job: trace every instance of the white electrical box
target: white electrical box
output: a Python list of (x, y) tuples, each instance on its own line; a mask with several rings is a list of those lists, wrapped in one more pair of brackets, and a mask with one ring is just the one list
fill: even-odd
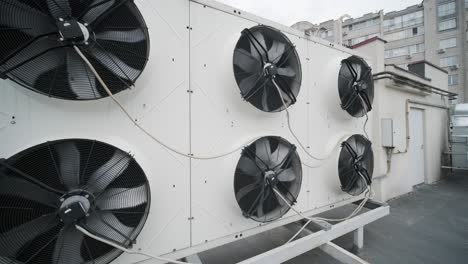
[(382, 140), (382, 146), (388, 148), (394, 148), (394, 128), (393, 119), (389, 118), (385, 118), (381, 120)]

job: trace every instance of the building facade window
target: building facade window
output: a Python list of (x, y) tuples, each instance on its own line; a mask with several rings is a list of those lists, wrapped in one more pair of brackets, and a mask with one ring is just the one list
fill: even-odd
[(418, 44), (392, 49), (386, 50), (385, 53), (385, 57), (386, 59), (391, 58), (411, 55), (423, 52), (425, 51), (425, 47), (424, 43), (420, 43), (422, 44)]
[(457, 21), (454, 17), (454, 19), (451, 19), (439, 22), (438, 26), (438, 30), (441, 31), (443, 31), (453, 29), (457, 27)]
[(453, 48), (457, 46), (457, 38), (448, 38), (450, 39), (446, 39), (440, 40), (439, 45), (439, 49), (446, 49)]
[(323, 39), (327, 38), (335, 36), (334, 35), (334, 34), (333, 30), (329, 30), (321, 32), (321, 38), (325, 38)]
[(440, 60), (440, 67), (447, 67), (458, 66), (458, 57), (456, 56), (452, 56), (448, 57), (442, 58)]
[(415, 27), (400, 31), (388, 34), (385, 35), (385, 40), (389, 42), (405, 39), (417, 36), (424, 35), (424, 27), (422, 26), (418, 26), (420, 27)]
[(449, 86), (458, 85), (459, 83), (459, 75), (457, 74), (453, 74), (455, 75), (448, 75), (448, 84)]
[(401, 16), (391, 18), (387, 19), (384, 20), (384, 31), (390, 31), (410, 26), (422, 24), (424, 21), (424, 15), (423, 10), (411, 13)]
[(438, 6), (438, 16), (441, 17), (442, 17), (455, 14), (456, 12), (456, 2), (450, 2), (448, 3), (442, 4)]
[(374, 18), (376, 19), (370, 19), (365, 21), (352, 24), (349, 25), (344, 28), (347, 29), (350, 31), (353, 31), (362, 29), (378, 25), (380, 24), (380, 19), (378, 18)]
[(372, 38), (374, 37), (378, 37), (380, 35), (376, 33), (377, 34), (372, 34), (356, 38), (347, 40), (347, 42), (348, 46), (352, 46), (354, 45), (362, 42)]

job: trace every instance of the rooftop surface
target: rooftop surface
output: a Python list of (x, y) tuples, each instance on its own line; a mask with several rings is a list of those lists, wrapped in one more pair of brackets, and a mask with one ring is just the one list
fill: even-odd
[[(403, 263), (419, 264), (438, 263), (465, 264), (468, 257), (468, 173), (451, 176), (436, 185), (423, 185), (416, 188), (414, 192), (389, 202), (391, 209), (391, 215), (366, 226), (364, 235), (365, 247), (359, 254), (360, 257), (372, 263), (386, 264)], [(233, 243), (224, 247), (211, 250), (200, 255), (204, 264), (219, 263), (235, 263), (282, 245), (295, 233), (286, 228), (279, 228), (264, 234)], [(289, 264), (336, 264), (340, 263), (319, 250), (314, 250), (287, 262)], [(333, 242), (351, 251), (353, 244), (353, 238), (351, 233)], [(344, 216), (350, 209), (344, 207), (345, 212), (336, 210), (326, 216)]]

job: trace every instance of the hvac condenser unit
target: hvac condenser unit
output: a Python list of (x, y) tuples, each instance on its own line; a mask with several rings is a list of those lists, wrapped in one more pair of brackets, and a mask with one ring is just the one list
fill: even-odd
[(97, 0), (92, 1), (46, 0), (2, 0), (0, 4), (0, 73), (5, 80), (0, 82), (0, 158), (0, 211), (0, 263), (133, 263), (146, 258), (123, 253), (122, 248), (131, 248), (175, 259), (244, 238), (301, 219), (291, 208), (310, 216), (331, 208), (360, 200), (372, 179), (373, 159), (371, 144), (363, 128), (366, 122), (363, 117), (372, 109), (373, 85), (371, 69), (361, 55), (341, 47), (332, 47), (321, 40), (305, 37), (300, 32), (211, 1)]

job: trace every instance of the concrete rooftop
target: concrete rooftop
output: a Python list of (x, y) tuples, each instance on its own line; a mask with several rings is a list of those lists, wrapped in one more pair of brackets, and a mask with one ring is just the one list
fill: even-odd
[[(371, 263), (407, 263), (416, 264), (441, 263), (462, 264), (467, 263), (468, 257), (468, 173), (451, 176), (445, 180), (434, 185), (423, 185), (416, 188), (414, 192), (389, 202), (391, 209), (391, 215), (365, 227), (365, 247), (358, 255)], [(238, 262), (281, 245), (295, 233), (286, 228), (279, 228), (270, 232), (230, 244), (222, 248), (214, 249), (200, 255), (204, 264), (219, 263), (229, 264)], [(319, 250), (314, 250), (287, 262), (289, 264), (333, 264), (338, 262)], [(350, 234), (333, 241), (348, 250), (352, 249), (352, 235)], [(344, 208), (327, 214), (327, 216), (342, 216), (349, 212), (349, 208)]]

